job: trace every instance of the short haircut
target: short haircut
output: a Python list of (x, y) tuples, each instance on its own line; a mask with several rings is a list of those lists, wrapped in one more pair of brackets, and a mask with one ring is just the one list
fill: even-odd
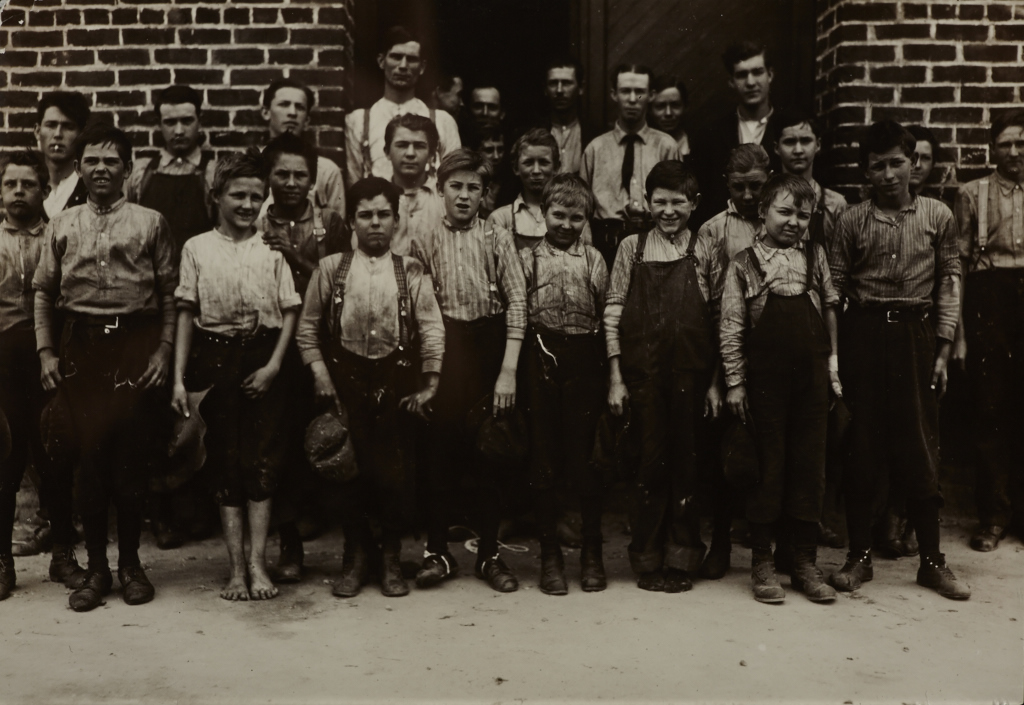
[(731, 151), (725, 169), (726, 174), (734, 173), (743, 174), (757, 170), (763, 171), (767, 175), (770, 170), (770, 162), (768, 154), (760, 144), (744, 144), (736, 147)]
[(517, 164), (521, 153), (524, 148), (530, 146), (550, 148), (555, 171), (557, 172), (560, 167), (560, 155), (558, 143), (550, 131), (542, 128), (532, 128), (518, 138), (513, 145), (511, 151), (512, 164)]
[(436, 89), (442, 92), (446, 92), (452, 89), (456, 79), (462, 80), (461, 74), (454, 72), (444, 71), (439, 74), (437, 81)]
[(615, 90), (618, 86), (618, 76), (624, 73), (632, 73), (636, 74), (647, 75), (649, 79), (649, 87), (653, 85), (655, 77), (652, 69), (645, 65), (633, 63), (622, 63), (615, 68), (610, 77), (610, 87)]
[(1024, 110), (1013, 110), (998, 115), (993, 121), (990, 129), (991, 141), (994, 144), (1001, 133), (1011, 127), (1019, 127), (1024, 128)]
[(159, 122), (161, 117), (160, 112), (161, 105), (168, 105), (191, 104), (195, 107), (197, 118), (201, 117), (203, 99), (199, 92), (187, 85), (171, 85), (159, 93), (154, 102), (154, 111)]
[(262, 180), (265, 188), (267, 181), (267, 172), (266, 163), (262, 156), (256, 148), (250, 147), (244, 152), (231, 152), (217, 161), (211, 190), (216, 197), (220, 196), (231, 180), (242, 178), (256, 178)]
[(794, 111), (782, 113), (779, 118), (778, 127), (780, 134), (783, 129), (798, 126), (804, 123), (808, 125), (816, 138), (821, 139), (822, 133), (820, 125), (816, 118), (808, 114)]
[(503, 90), (498, 81), (491, 78), (492, 77), (485, 76), (474, 81), (467, 91), (472, 102), (472, 95), (474, 91), (488, 89), (493, 89), (498, 92), (499, 104), (502, 100), (503, 96)]
[(573, 68), (577, 84), (582, 86), (585, 80), (585, 75), (583, 65), (576, 59), (568, 55), (557, 56), (546, 64), (544, 75), (546, 80), (547, 75), (552, 69), (559, 68)]
[(694, 200), (699, 193), (699, 186), (696, 175), (679, 160), (666, 160), (658, 163), (650, 170), (645, 182), (645, 190), (647, 198), (651, 198), (655, 189), (660, 188), (683, 193), (689, 200)]
[(416, 42), (420, 44), (422, 49), (422, 42), (417, 35), (408, 29), (402, 26), (397, 25), (389, 28), (384, 34), (381, 39), (380, 45), (380, 53), (387, 54), (394, 46), (411, 42)]
[(268, 174), (272, 170), (278, 159), (282, 154), (289, 154), (304, 157), (313, 182), (315, 183), (318, 163), (318, 154), (316, 148), (304, 139), (289, 132), (284, 132), (269, 142), (263, 150), (262, 155)]
[(313, 92), (309, 87), (294, 79), (285, 77), (273, 81), (264, 92), (262, 101), (263, 107), (269, 109), (277, 92), (284, 88), (293, 88), (303, 91), (307, 100), (307, 110), (311, 111), (315, 104), (315, 96)]
[(482, 148), (484, 142), (489, 141), (502, 141), (507, 143), (504, 131), (500, 126), (487, 126), (485, 127), (474, 127), (470, 134), (469, 141), (473, 148), (478, 150)]
[(735, 68), (736, 64), (760, 55), (764, 56), (765, 67), (771, 70), (772, 66), (771, 56), (766, 47), (763, 43), (751, 41), (741, 41), (728, 46), (721, 56), (723, 66), (727, 72), (731, 75)]
[(671, 88), (675, 88), (679, 91), (684, 107), (689, 105), (689, 98), (688, 91), (683, 80), (677, 75), (672, 74), (656, 77), (652, 82), (652, 95), (655, 95), (663, 91)]
[(348, 192), (346, 202), (346, 215), (348, 220), (354, 220), (359, 203), (364, 200), (371, 200), (380, 195), (385, 196), (391, 206), (397, 219), (399, 212), (399, 202), (401, 191), (392, 182), (377, 176), (371, 176), (362, 179), (353, 184)]
[(120, 157), (126, 166), (132, 162), (132, 145), (126, 133), (105, 122), (96, 122), (84, 129), (78, 136), (72, 145), (72, 151), (77, 162), (81, 162), (84, 151), (87, 146), (111, 143), (115, 146)]
[(389, 151), (396, 131), (400, 126), (412, 131), (425, 133), (431, 157), (436, 153), (439, 142), (439, 134), (436, 126), (430, 118), (410, 113), (405, 113), (394, 118), (388, 123), (385, 129), (385, 143), (384, 150), (385, 154)]
[(865, 129), (860, 140), (859, 150), (860, 166), (864, 169), (868, 168), (869, 154), (882, 154), (896, 148), (900, 148), (904, 155), (909, 158), (913, 156), (916, 145), (916, 139), (903, 125), (891, 120), (878, 121)]
[(36, 173), (41, 189), (45, 190), (49, 185), (49, 172), (43, 155), (39, 152), (35, 150), (20, 150), (9, 153), (0, 156), (0, 177), (1, 179), (9, 166), (18, 166), (31, 167)]
[(75, 91), (57, 91), (44, 94), (37, 107), (37, 123), (41, 123), (46, 112), (51, 107), (55, 107), (76, 124), (79, 130), (83, 130), (90, 116), (89, 102), (82, 93)]
[(572, 208), (582, 208), (588, 221), (592, 216), (595, 206), (595, 201), (592, 191), (585, 181), (576, 174), (555, 174), (545, 186), (542, 193), (542, 210), (546, 212), (552, 205), (557, 204)]
[(794, 204), (798, 206), (808, 204), (813, 208), (816, 200), (814, 190), (807, 180), (796, 175), (781, 173), (771, 176), (762, 189), (759, 204), (759, 208), (766, 211), (773, 203), (777, 195), (788, 194), (792, 196)]
[(437, 186), (442, 187), (451, 175), (459, 171), (469, 171), (477, 173), (481, 178), (484, 188), (488, 187), (494, 176), (494, 167), (491, 161), (479, 152), (464, 148), (461, 148), (448, 153), (441, 161), (437, 173)]
[(907, 127), (908, 132), (915, 138), (918, 144), (922, 141), (928, 142), (932, 148), (933, 157), (937, 162), (941, 157), (941, 146), (936, 136), (929, 128), (919, 125), (913, 125)]

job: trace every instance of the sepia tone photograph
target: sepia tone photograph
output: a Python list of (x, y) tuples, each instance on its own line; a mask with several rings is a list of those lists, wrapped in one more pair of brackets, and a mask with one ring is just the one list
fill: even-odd
[(0, 704), (485, 703), (1018, 704), (1024, 692), (1024, 0), (0, 0)]

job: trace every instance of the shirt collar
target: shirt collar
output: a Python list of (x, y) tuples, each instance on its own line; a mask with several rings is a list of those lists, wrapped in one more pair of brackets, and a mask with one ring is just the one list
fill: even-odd
[(109, 206), (104, 207), (97, 204), (90, 198), (87, 199), (88, 206), (95, 214), (102, 215), (108, 214), (118, 210), (126, 204), (126, 199), (123, 193), (116, 202)]
[(805, 246), (805, 240), (801, 239), (789, 248), (778, 248), (769, 246), (764, 243), (767, 233), (762, 225), (754, 239), (755, 246), (765, 261), (770, 260), (777, 253), (787, 250), (803, 250)]
[[(871, 208), (872, 212), (876, 218), (886, 221), (893, 220), (888, 216), (882, 212), (877, 203), (876, 198), (872, 194), (871, 203)], [(912, 212), (916, 211), (919, 197), (913, 194), (910, 203), (899, 210), (900, 214), (907, 212)]]
[[(619, 121), (616, 120), (613, 130), (615, 138), (617, 144), (621, 144), (628, 133), (623, 129)], [(645, 123), (641, 129), (635, 133), (639, 138), (641, 143), (646, 144), (648, 141), (653, 128)]]
[(382, 96), (379, 102), (391, 109), (395, 111), (400, 111), (405, 113), (419, 110), (426, 107), (425, 103), (418, 98), (413, 98), (403, 103), (397, 103)]
[[(751, 222), (744, 216), (739, 212), (734, 203), (730, 198), (727, 202), (727, 207), (726, 211), (728, 215), (734, 216), (746, 222)], [(758, 221), (753, 222), (760, 222), (759, 218)]]
[(661, 232), (657, 227), (651, 229), (651, 233), (676, 246), (682, 245), (685, 241), (688, 245), (691, 234), (691, 230), (687, 227), (675, 235), (670, 237)]
[(519, 213), (521, 211), (525, 211), (532, 216), (534, 215), (530, 208), (528, 204), (526, 204), (521, 194), (512, 202), (512, 210), (513, 214)]
[(582, 241), (582, 237), (577, 238), (569, 247), (564, 250), (559, 249), (548, 241), (546, 235), (539, 247), (546, 248), (547, 254), (556, 255), (556, 256), (561, 253), (566, 253), (573, 256), (583, 256), (584, 253)]
[(740, 122), (749, 123), (756, 123), (760, 125), (766, 125), (775, 110), (772, 106), (768, 113), (763, 117), (759, 119), (753, 120), (748, 120), (744, 119), (740, 112), (738, 107), (737, 109), (737, 117)]
[(45, 227), (46, 223), (45, 219), (41, 218), (38, 220), (36, 224), (28, 228), (19, 228), (12, 223), (5, 217), (0, 223), (2, 223), (2, 228), (12, 234), (26, 233), (31, 236), (37, 236), (42, 232)]
[(453, 225), (449, 219), (447, 212), (443, 217), (443, 225), (449, 230), (453, 232), (467, 232), (473, 230), (479, 226), (480, 220), (478, 216), (474, 216), (468, 225), (460, 228)]
[[(191, 152), (181, 159), (197, 167), (201, 164), (202, 156), (201, 148), (198, 144)], [(160, 148), (159, 167), (164, 167), (176, 161), (180, 158), (172, 154), (164, 148)]]
[(307, 201), (307, 206), (301, 217), (293, 219), (291, 218), (282, 218), (275, 214), (275, 204), (271, 204), (268, 208), (267, 213), (267, 218), (276, 223), (304, 222), (313, 218), (313, 204)]
[(1000, 189), (1004, 196), (1009, 195), (1013, 190), (1019, 186), (1018, 182), (1011, 181), (997, 171), (994, 171), (995, 179)]
[(391, 253), (387, 251), (381, 255), (376, 257), (371, 256), (360, 248), (356, 247), (354, 250), (354, 256), (375, 265), (389, 257)]

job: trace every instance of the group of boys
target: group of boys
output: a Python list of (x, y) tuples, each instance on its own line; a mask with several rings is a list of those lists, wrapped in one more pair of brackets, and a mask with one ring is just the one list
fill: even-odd
[[(232, 569), (224, 599), (266, 599), (278, 594), (273, 583), (300, 580), (304, 553), (295, 520), (316, 483), (301, 452), (303, 432), (321, 411), (334, 416), (353, 442), (357, 472), (335, 483), (346, 548), (334, 595), (354, 597), (375, 573), (386, 596), (409, 593), (400, 562), (401, 538), (417, 516), (428, 537), (415, 584), (426, 589), (458, 574), (448, 535), (467, 476), (475, 488), (471, 522), (478, 533), (476, 575), (500, 593), (518, 589), (518, 579), (499, 553), (498, 527), (517, 482), (528, 486), (539, 527), (542, 592), (563, 595), (569, 590), (557, 530), (567, 483), (578, 493), (583, 521), (580, 584), (585, 592), (606, 588), (600, 521), (609, 480), (593, 456), (598, 427), (635, 452), (628, 460), (629, 559), (641, 589), (672, 592), (690, 590), (693, 578), (719, 579), (729, 570), (733, 514), (748, 522), (753, 594), (762, 603), (785, 599), (776, 571), (791, 573), (793, 587), (824, 603), (872, 578), (871, 552), (880, 504), (902, 511), (915, 529), (921, 563), (917, 582), (955, 600), (970, 597), (939, 551), (938, 407), (951, 358), (970, 369), (983, 436), (979, 489), (982, 524), (971, 546), (992, 551), (1011, 524), (1018, 481), (1012, 422), (1020, 378), (1021, 196), (1024, 179), (1024, 113), (1004, 115), (991, 127), (996, 173), (962, 188), (955, 218), (946, 206), (911, 189), (919, 140), (896, 122), (875, 123), (864, 132), (859, 151), (871, 198), (853, 207), (812, 178), (820, 131), (811, 117), (776, 113), (767, 102), (772, 70), (762, 49), (742, 46), (725, 58), (742, 101), (720, 179), (702, 182), (684, 162), (679, 139), (646, 125), (654, 76), (643, 66), (623, 65), (612, 74), (611, 98), (620, 106), (615, 127), (579, 152), (580, 175), (563, 173), (565, 108), (545, 127), (524, 132), (510, 150), (520, 193), (509, 205), (480, 217), (496, 168), (484, 154), (460, 147), (455, 126), (413, 95), (423, 64), (417, 39), (396, 29), (380, 59), (386, 94), (372, 109), (350, 115), (347, 191), (339, 168), (302, 139), (315, 95), (291, 79), (276, 80), (263, 95), (270, 138), (264, 148), (214, 161), (201, 148), (201, 95), (187, 86), (170, 86), (154, 102), (165, 147), (144, 165), (135, 165), (125, 133), (89, 119), (87, 103), (78, 93), (50, 94), (40, 103), (37, 130), (41, 151), (9, 154), (0, 172), (5, 218), (0, 236), (0, 343), (3, 409), (14, 441), (0, 477), (0, 526), (11, 528), (16, 490), (31, 455), (53, 531), (51, 579), (68, 585), (74, 610), (94, 609), (113, 586), (106, 553), (109, 503), (117, 508), (119, 578), (127, 604), (147, 603), (155, 594), (137, 556), (149, 479), (163, 469), (169, 406), (182, 418), (201, 410), (208, 425), (206, 480), (218, 505)], [(853, 418), (841, 449), (849, 549), (846, 564), (826, 581), (815, 560), (824, 503), (829, 413), (841, 398)], [(718, 450), (747, 439), (754, 451), (746, 473), (726, 475)], [(723, 208), (694, 231), (690, 219), (720, 182), (729, 196)], [(0, 600), (16, 584), (10, 536), (0, 540)], [(580, 78), (574, 66), (555, 66), (547, 76), (554, 97)], [(73, 488), (88, 553), (87, 570), (74, 557)], [(273, 571), (264, 564), (267, 532), (277, 523), (282, 557)], [(483, 447), (496, 437), (529, 439), (525, 456)], [(710, 550), (701, 538), (701, 517), (709, 510), (714, 519)], [(251, 534), (249, 559), (242, 555), (245, 524)], [(723, 436), (725, 408), (735, 426)]]

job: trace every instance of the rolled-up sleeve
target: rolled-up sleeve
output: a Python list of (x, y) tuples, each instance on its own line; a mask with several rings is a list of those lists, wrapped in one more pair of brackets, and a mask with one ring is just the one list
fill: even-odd
[(275, 265), (277, 277), (277, 296), (279, 309), (283, 312), (293, 309), (298, 309), (302, 307), (302, 297), (297, 293), (291, 269), (280, 253), (275, 253), (277, 256)]
[(839, 293), (834, 285), (831, 274), (826, 254), (824, 248), (816, 247), (814, 251), (816, 256), (815, 273), (818, 279), (818, 287), (819, 299), (823, 307), (826, 306), (838, 306), (840, 299)]
[(732, 261), (726, 269), (724, 277), (719, 334), (721, 355), (726, 384), (730, 388), (745, 383), (747, 366), (743, 347), (747, 318), (746, 295), (746, 282), (743, 276), (743, 269), (740, 263), (743, 254)]
[(954, 206), (955, 210), (955, 216), (958, 228), (958, 244), (960, 257), (964, 260), (969, 260), (973, 254), (974, 243), (977, 237), (977, 193), (972, 194), (971, 184), (966, 184), (959, 188)]
[(833, 283), (840, 296), (844, 295), (850, 267), (850, 249), (853, 239), (853, 230), (856, 218), (856, 210), (847, 210), (838, 219), (834, 238), (826, 244), (828, 251), (827, 259)]
[(61, 257), (64, 247), (64, 242), (59, 243), (53, 222), (46, 225), (43, 236), (44, 241), (39, 262), (36, 268), (32, 284), (33, 288), (36, 292), (34, 300), (34, 315), (37, 350), (55, 349), (53, 330), (53, 308), (59, 296), (61, 273)]
[(496, 239), (497, 269), (498, 284), (506, 302), (506, 338), (522, 340), (525, 336), (527, 317), (526, 283), (521, 261), (515, 250), (511, 234), (498, 229)]
[(322, 262), (319, 267), (313, 271), (296, 328), (295, 340), (303, 363), (307, 365), (324, 359), (320, 334), (325, 307), (325, 303), (330, 301), (331, 295), (331, 279), (325, 272)]
[[(936, 252), (938, 260), (936, 266), (939, 279), (936, 288), (936, 311), (937, 315), (936, 336), (947, 341), (952, 341), (959, 321), (960, 311), (960, 302), (959, 287), (961, 279), (961, 265), (956, 221), (948, 209), (943, 208), (942, 221), (938, 227)], [(945, 284), (951, 280), (951, 284)]]
[(175, 291), (178, 285), (178, 266), (173, 237), (166, 219), (161, 215), (158, 220), (153, 238), (153, 262), (156, 288), (158, 293), (162, 325), (161, 341), (174, 346), (176, 320)]
[(414, 316), (420, 341), (420, 355), (423, 373), (440, 373), (442, 369), (445, 340), (445, 331), (440, 309), (434, 294), (433, 283), (430, 276), (426, 274), (420, 262), (411, 258), (404, 258), (410, 293), (413, 303)]
[(178, 285), (175, 291), (175, 299), (178, 309), (197, 311), (199, 302), (198, 285), (198, 267), (192, 241), (187, 241), (183, 247), (179, 269), (179, 278)]

